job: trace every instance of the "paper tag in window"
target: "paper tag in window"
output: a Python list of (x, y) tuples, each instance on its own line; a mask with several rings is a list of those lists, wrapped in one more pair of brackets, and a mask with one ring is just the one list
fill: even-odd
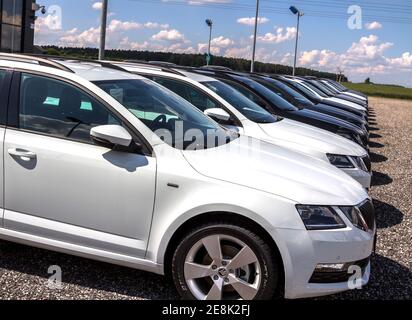
[(122, 89), (110, 89), (110, 95), (118, 101), (118, 102), (123, 103), (124, 94), (124, 90)]

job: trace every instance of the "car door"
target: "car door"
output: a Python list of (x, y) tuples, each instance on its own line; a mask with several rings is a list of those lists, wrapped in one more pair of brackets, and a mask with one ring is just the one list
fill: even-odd
[[(0, 97), (1, 95), (0, 104), (0, 154), (3, 154), (4, 141), (6, 120), (7, 111), (7, 107), (11, 77), (11, 71), (3, 70), (5, 69), (0, 69)], [(4, 203), (4, 190), (3, 185), (4, 187), (3, 166), (3, 157), (0, 157), (0, 227), (4, 226), (3, 225)]]
[(93, 144), (90, 137), (90, 129), (98, 125), (117, 124), (127, 128), (125, 121), (115, 114), (103, 101), (75, 85), (63, 80), (34, 74), (24, 73), (14, 75), (12, 86), (21, 90), (14, 90), (9, 107), (8, 120), (9, 125), (6, 130), (4, 146), (5, 198), (4, 227), (10, 229), (46, 238), (118, 253), (137, 256), (144, 256), (153, 212), (155, 189), (156, 159), (150, 155), (139, 153), (118, 152)]

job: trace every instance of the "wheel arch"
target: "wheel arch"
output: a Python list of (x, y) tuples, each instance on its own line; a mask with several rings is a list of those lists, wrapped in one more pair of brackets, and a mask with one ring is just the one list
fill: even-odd
[(179, 242), (192, 227), (200, 224), (210, 222), (213, 218), (220, 222), (227, 222), (240, 225), (259, 235), (273, 250), (280, 272), (280, 277), (279, 279), (281, 282), (278, 287), (283, 291), (278, 293), (278, 295), (283, 295), (285, 276), (285, 268), (281, 253), (278, 246), (272, 236), (266, 230), (262, 224), (252, 219), (241, 214), (225, 211), (210, 211), (212, 212), (207, 212), (191, 217), (179, 226), (168, 241), (165, 251), (163, 265), (165, 277), (171, 278), (171, 263), (174, 251), (176, 248)]

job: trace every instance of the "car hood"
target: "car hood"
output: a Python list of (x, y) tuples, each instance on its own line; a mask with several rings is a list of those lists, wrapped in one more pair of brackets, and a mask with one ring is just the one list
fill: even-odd
[(352, 96), (346, 95), (348, 94), (342, 94), (342, 93), (335, 96), (337, 98), (342, 99), (346, 101), (352, 102), (356, 104), (360, 105), (366, 108), (367, 106), (367, 102), (363, 100), (356, 98)]
[(290, 147), (296, 150), (304, 152), (311, 149), (320, 152), (326, 159), (326, 153), (356, 156), (365, 156), (367, 153), (361, 146), (350, 140), (325, 130), (289, 119), (283, 119), (282, 121), (266, 124), (259, 124), (260, 128), (271, 138), (275, 141), (278, 140), (282, 140), (287, 147), (290, 142)]
[(340, 103), (358, 110), (362, 111), (366, 111), (366, 108), (362, 106), (352, 102), (337, 98), (333, 97), (331, 98), (326, 98), (323, 100), (330, 101)]
[(367, 121), (362, 117), (357, 114), (353, 113), (349, 111), (343, 110), (345, 109), (334, 108), (329, 105), (323, 103), (319, 103), (315, 105), (315, 108), (319, 108), (322, 111), (331, 111), (338, 115), (346, 117), (360, 122), (360, 123), (367, 124)]
[(303, 110), (294, 111), (300, 116), (305, 117), (328, 123), (329, 125), (333, 125), (350, 131), (355, 132), (362, 135), (365, 134), (363, 131), (354, 125), (348, 122), (332, 116), (311, 110), (305, 109), (301, 109)]
[(323, 161), (288, 149), (245, 136), (241, 137), (225, 145), (219, 147), (193, 151), (182, 151), (183, 155), (191, 166), (198, 172), (207, 177), (239, 185), (269, 193), (303, 204), (354, 205), (364, 200), (368, 195), (361, 185), (342, 171)]

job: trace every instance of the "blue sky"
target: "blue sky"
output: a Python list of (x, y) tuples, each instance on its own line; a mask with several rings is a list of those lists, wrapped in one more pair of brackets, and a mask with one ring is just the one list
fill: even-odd
[[(390, 2), (379, 0), (336, 0), (332, 1), (322, 0), (261, 0), (260, 18), (258, 28), (257, 61), (292, 64), (296, 31), (296, 17), (287, 9), (293, 4), (306, 14), (301, 19), (298, 65), (321, 70), (336, 72), (339, 68), (354, 81), (362, 81), (367, 77), (371, 77), (372, 81), (382, 83), (394, 83), (412, 87), (412, 3), (407, 0), (394, 0)], [(195, 53), (207, 51), (208, 29), (204, 22), (207, 17), (214, 21), (212, 47), (212, 54), (250, 59), (255, 8), (255, 0), (109, 0), (109, 14), (107, 48), (166, 51)], [(100, 0), (37, 0), (40, 4), (45, 5), (48, 11), (45, 15), (38, 14), (36, 25), (35, 42), (41, 45), (50, 44), (70, 46), (86, 46), (97, 47), (99, 39)], [(352, 15), (347, 12), (350, 5), (357, 5), (363, 11), (354, 18), (351, 29), (348, 25), (348, 20)]]

